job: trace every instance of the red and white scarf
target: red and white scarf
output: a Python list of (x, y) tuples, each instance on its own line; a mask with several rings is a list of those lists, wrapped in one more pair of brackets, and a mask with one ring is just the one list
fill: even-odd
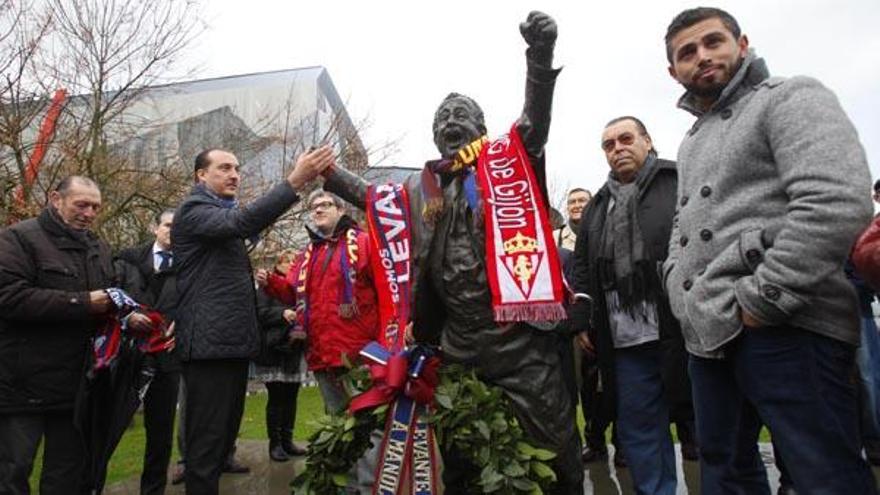
[(496, 322), (561, 320), (567, 318), (563, 305), (564, 287), (561, 265), (543, 197), (515, 124), (509, 133), (483, 147), (477, 166), (477, 179), (483, 203), (486, 239), (487, 276), (491, 289), (494, 314)]

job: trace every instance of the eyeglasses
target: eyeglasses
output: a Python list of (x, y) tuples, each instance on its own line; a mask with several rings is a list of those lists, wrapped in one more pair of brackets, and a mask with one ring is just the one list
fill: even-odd
[(613, 150), (615, 146), (615, 142), (619, 142), (620, 144), (625, 146), (632, 145), (635, 140), (635, 136), (632, 134), (627, 132), (620, 135), (615, 138), (610, 138), (602, 141), (601, 146), (603, 150), (607, 153)]
[(331, 201), (323, 201), (321, 202), (317, 202), (310, 205), (310, 210), (314, 212), (320, 210), (327, 210), (331, 208), (336, 207), (335, 203)]

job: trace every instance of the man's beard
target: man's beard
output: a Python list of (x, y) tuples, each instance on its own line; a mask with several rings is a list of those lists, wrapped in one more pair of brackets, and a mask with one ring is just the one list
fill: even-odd
[(745, 58), (740, 58), (730, 73), (730, 77), (725, 82), (717, 82), (707, 86), (699, 86), (695, 84), (684, 84), (686, 91), (701, 99), (708, 99), (713, 101), (717, 100), (733, 78), (739, 71)]
[(726, 83), (722, 84), (720, 83), (716, 83), (709, 86), (700, 86), (693, 84), (684, 84), (686, 91), (701, 99), (717, 100), (720, 96), (726, 86)]

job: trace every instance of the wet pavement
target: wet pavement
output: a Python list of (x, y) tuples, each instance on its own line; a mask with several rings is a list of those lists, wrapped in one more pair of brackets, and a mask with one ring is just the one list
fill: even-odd
[[(304, 458), (300, 458), (284, 463), (271, 462), (268, 457), (267, 441), (247, 440), (238, 440), (237, 445), (237, 458), (253, 470), (248, 474), (225, 474), (221, 480), (220, 494), (232, 495), (244, 494), (285, 495), (290, 494), (289, 482), (304, 466)], [(610, 461), (602, 463), (593, 463), (585, 466), (585, 495), (629, 495), (634, 493), (627, 469), (616, 469)], [(678, 452), (678, 494), (699, 494), (699, 471), (697, 462), (682, 461)], [(775, 493), (778, 485), (778, 472), (773, 464), (772, 452), (769, 443), (760, 447), (768, 472), (772, 493)], [(138, 495), (138, 479), (134, 479), (112, 485), (105, 490), (105, 495)], [(166, 495), (184, 495), (183, 485), (167, 487)]]

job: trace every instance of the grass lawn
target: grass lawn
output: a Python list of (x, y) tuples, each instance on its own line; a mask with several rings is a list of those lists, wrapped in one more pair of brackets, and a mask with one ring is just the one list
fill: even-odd
[[(142, 414), (138, 413), (134, 418), (133, 424), (124, 435), (111, 460), (108, 471), (107, 485), (140, 475), (144, 455), (145, 437)], [(317, 387), (302, 387), (298, 395), (297, 418), (294, 435), (298, 441), (305, 441), (314, 430), (313, 420), (323, 413), (323, 404)], [(266, 439), (265, 422), (265, 408), (268, 394), (263, 391), (249, 395), (246, 399), (244, 414), (239, 433), (239, 438), (261, 440)], [(32, 489), (35, 493), (41, 466), (42, 450), (37, 455), (36, 464), (31, 480)], [(579, 406), (577, 417), (579, 431), (582, 431), (584, 422)], [(769, 433), (763, 428), (760, 438), (761, 442), (769, 442)], [(175, 440), (174, 453), (171, 462), (175, 462), (179, 457)], [(610, 429), (608, 429), (606, 441), (610, 441)], [(672, 427), (673, 436), (675, 439), (675, 431)]]
[[(139, 476), (141, 472), (145, 447), (145, 433), (142, 413), (136, 413), (132, 424), (122, 438), (109, 464), (107, 481), (108, 485), (116, 482)], [(323, 404), (317, 387), (302, 387), (298, 395), (297, 418), (294, 435), (296, 440), (305, 441), (313, 430), (312, 420), (323, 413)], [(266, 440), (265, 419), (265, 408), (268, 397), (264, 390), (260, 393), (255, 393), (248, 396), (245, 403), (245, 409), (238, 438)], [(42, 447), (37, 455), (34, 471), (31, 477), (32, 491), (36, 492), (41, 469)], [(175, 438), (174, 453), (171, 462), (175, 462), (179, 457)]]

